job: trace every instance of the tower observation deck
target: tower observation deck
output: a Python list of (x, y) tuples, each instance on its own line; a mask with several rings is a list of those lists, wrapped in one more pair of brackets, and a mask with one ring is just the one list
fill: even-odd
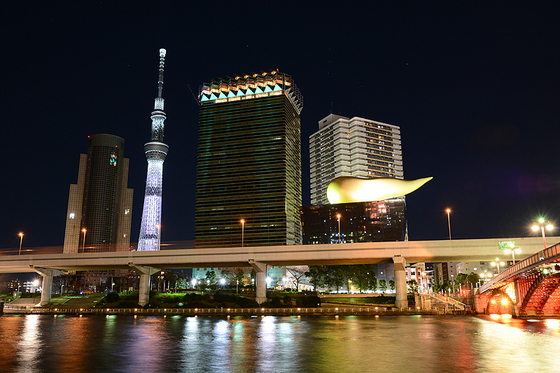
[(152, 128), (151, 141), (144, 145), (144, 150), (147, 158), (148, 166), (145, 192), (140, 233), (138, 243), (138, 251), (154, 251), (160, 249), (161, 234), (162, 187), (163, 177), (163, 164), (169, 149), (168, 145), (163, 142), (164, 132), (164, 123), (166, 116), (164, 111), (163, 84), (164, 69), (166, 50), (161, 48), (159, 51), (160, 60), (159, 65), (158, 94), (155, 99), (154, 108), (151, 114), (152, 124)]

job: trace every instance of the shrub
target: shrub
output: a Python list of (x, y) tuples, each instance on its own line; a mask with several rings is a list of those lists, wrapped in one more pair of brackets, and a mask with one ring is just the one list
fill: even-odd
[(104, 297), (106, 302), (109, 303), (117, 302), (120, 298), (119, 294), (115, 292), (110, 292)]
[(139, 306), (137, 302), (131, 301), (122, 301), (115, 307), (118, 308), (139, 308)]
[(314, 308), (315, 307), (320, 307), (321, 301), (319, 297), (315, 295), (310, 295), (312, 296), (305, 296), (298, 299), (298, 301), (301, 301), (301, 306), (306, 307)]

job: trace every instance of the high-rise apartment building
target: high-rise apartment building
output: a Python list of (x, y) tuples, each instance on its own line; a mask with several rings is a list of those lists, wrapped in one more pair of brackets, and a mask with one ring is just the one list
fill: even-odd
[(321, 205), (328, 204), (326, 191), (329, 183), (337, 177), (350, 176), (365, 178), (384, 177), (403, 179), (403, 170), (400, 128), (397, 126), (357, 117), (350, 118), (331, 114), (319, 121), (319, 130), (310, 136), (310, 177), (311, 205)]
[(70, 188), (64, 245), (63, 253), (118, 251), (125, 251), (129, 249), (130, 243), (131, 220), (133, 189), (127, 189), (129, 163), (128, 159), (124, 158), (124, 140), (120, 137), (108, 134), (89, 135), (87, 155), (81, 154), (77, 184), (71, 184)]
[(300, 114), (303, 107), (302, 96), (289, 75), (275, 70), (216, 79), (201, 86), (199, 93), (200, 110), (199, 121), (195, 237), (195, 247), (227, 247), (300, 244), (302, 239), (299, 209), (302, 201), (301, 178), (301, 147)]

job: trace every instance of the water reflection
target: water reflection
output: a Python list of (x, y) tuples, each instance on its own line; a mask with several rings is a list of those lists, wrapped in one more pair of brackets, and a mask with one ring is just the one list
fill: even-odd
[(400, 372), (404, 371), (427, 372), (505, 372), (555, 371), (554, 362), (560, 360), (560, 353), (557, 348), (560, 336), (560, 320), (524, 320), (501, 318), (494, 321), (489, 317), (386, 316), (375, 318), (352, 316), (328, 317), (260, 317), (195, 317), (95, 316), (73, 317), (30, 315), (20, 317), (5, 315), (0, 318), (0, 372), (295, 372)]
[(41, 329), (37, 327), (39, 323), (40, 317), (39, 315), (30, 315), (24, 318), (23, 330), (18, 342), (17, 355), (17, 360), (20, 362), (21, 370), (27, 372), (35, 372), (41, 345)]

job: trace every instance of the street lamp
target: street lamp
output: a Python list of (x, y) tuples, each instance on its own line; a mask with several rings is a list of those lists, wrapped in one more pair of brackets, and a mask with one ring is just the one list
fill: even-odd
[(240, 222), (242, 225), (242, 240), (241, 245), (242, 243), (241, 247), (244, 247), (244, 230), (245, 220), (243, 219), (241, 219)]
[(23, 232), (19, 232), (18, 234), (20, 238), (19, 253), (18, 255), (21, 255), (22, 242), (24, 234)]
[(510, 248), (512, 249), (507, 249), (504, 251), (507, 255), (508, 254), (511, 252), (512, 255), (513, 265), (515, 265), (515, 253), (521, 253), (521, 250), (518, 248)]
[(451, 209), (449, 208), (446, 209), (448, 224), (449, 238), (451, 241), (451, 234), (450, 219), (450, 215)]
[(544, 249), (548, 248), (547, 247), (546, 245), (545, 230), (545, 224), (547, 230), (551, 230), (554, 228), (552, 224), (541, 217), (541, 218), (538, 219), (538, 222), (534, 222), (532, 228), (533, 231), (538, 231), (540, 227), (540, 229), (542, 234)]
[(496, 261), (491, 263), (491, 264), (493, 267), (497, 267), (498, 274), (500, 274), (500, 267), (501, 265), (502, 267), (506, 264), (502, 261), (499, 261), (499, 258), (496, 258)]
[(341, 214), (338, 213), (336, 216), (337, 216), (338, 228), (338, 239), (340, 245), (341, 242), (341, 237), (340, 228), (340, 224)]
[(83, 235), (83, 239), (82, 252), (85, 252), (85, 241), (87, 229), (85, 228), (82, 229)]

